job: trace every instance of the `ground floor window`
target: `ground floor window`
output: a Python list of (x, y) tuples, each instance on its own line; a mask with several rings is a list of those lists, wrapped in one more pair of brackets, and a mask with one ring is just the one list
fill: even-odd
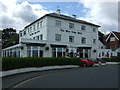
[(91, 50), (89, 49), (81, 49), (83, 48), (79, 49), (79, 57), (82, 58), (90, 58), (91, 56)]
[(52, 48), (52, 57), (65, 57), (65, 48)]
[(27, 46), (27, 57), (43, 57), (43, 47), (37, 46)]
[(3, 53), (3, 57), (20, 57), (20, 49), (18, 48), (14, 48), (12, 49), (4, 50)]
[(120, 56), (120, 53), (117, 53), (117, 56)]
[(37, 46), (33, 46), (32, 49), (32, 57), (38, 57), (38, 47)]

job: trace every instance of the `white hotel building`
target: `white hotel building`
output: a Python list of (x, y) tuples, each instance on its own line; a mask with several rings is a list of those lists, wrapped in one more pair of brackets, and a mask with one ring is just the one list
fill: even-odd
[(100, 26), (92, 23), (77, 19), (74, 14), (72, 17), (60, 14), (60, 12), (58, 9), (57, 13), (53, 13), (47, 14), (28, 25), (23, 30), (19, 32), (19, 44), (3, 49), (3, 57), (9, 57), (7, 56), (14, 57), (82, 57), (97, 58), (98, 39), (98, 29)]

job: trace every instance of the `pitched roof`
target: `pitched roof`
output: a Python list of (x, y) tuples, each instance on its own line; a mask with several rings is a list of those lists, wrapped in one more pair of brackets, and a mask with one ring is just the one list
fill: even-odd
[(120, 32), (117, 32), (113, 31), (111, 32), (107, 35), (105, 36), (107, 36), (106, 41), (110, 38), (111, 34), (112, 34), (117, 38), (115, 39), (120, 40)]
[(58, 18), (72, 21), (81, 23), (95, 26), (100, 27), (100, 26), (86, 21), (74, 18), (74, 17), (67, 16), (62, 14), (52, 13), (48, 14), (47, 14), (40, 18), (34, 21), (25, 27), (26, 28), (38, 21), (43, 18), (47, 16), (54, 17)]
[(77, 19), (73, 17), (68, 16), (61, 14), (60, 15), (56, 13), (51, 13), (47, 15), (49, 16), (56, 17), (62, 19), (73, 21), (86, 24), (91, 25), (93, 25), (99, 27), (101, 26), (88, 22), (83, 20)]
[(98, 31), (99, 40), (104, 44), (105, 44), (105, 36), (102, 32)]
[(120, 32), (117, 32), (113, 31), (113, 32), (120, 41)]

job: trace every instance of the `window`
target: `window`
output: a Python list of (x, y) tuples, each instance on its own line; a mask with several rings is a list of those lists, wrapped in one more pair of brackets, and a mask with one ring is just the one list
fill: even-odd
[(74, 24), (73, 23), (69, 23), (69, 28), (74, 28)]
[(32, 38), (35, 39), (35, 37)]
[(26, 31), (24, 31), (24, 35), (26, 35)]
[(81, 28), (81, 30), (86, 30), (86, 26), (82, 25)]
[(43, 25), (43, 21), (40, 21), (40, 27), (44, 26)]
[(40, 35), (40, 40), (43, 40), (43, 34)]
[(69, 42), (74, 42), (74, 36), (69, 36)]
[(22, 36), (22, 31), (20, 34), (21, 38)]
[(28, 27), (28, 34), (30, 32)]
[(96, 44), (96, 39), (93, 39), (93, 44)]
[(39, 21), (37, 24), (37, 30), (39, 27)]
[(36, 36), (36, 39), (39, 40), (39, 36)]
[(52, 57), (65, 57), (65, 48), (52, 48)]
[(96, 28), (93, 28), (93, 32), (96, 32)]
[(61, 26), (61, 21), (57, 20), (56, 19), (55, 25), (57, 26)]
[(37, 46), (33, 46), (32, 53), (33, 58), (34, 57), (38, 57), (38, 47)]
[(61, 34), (55, 34), (55, 41), (61, 41)]
[(104, 52), (102, 52), (102, 56), (104, 56)]
[(30, 32), (32, 32), (32, 27), (30, 27)]
[(81, 43), (86, 43), (86, 39), (87, 38), (83, 37), (82, 36)]
[(33, 28), (34, 28), (35, 31), (35, 24)]
[(115, 37), (111, 37), (110, 40), (111, 41), (115, 41)]
[(88, 53), (88, 49), (85, 49), (85, 57), (87, 57), (88, 59), (89, 54)]
[(27, 57), (31, 57), (31, 46), (28, 46), (27, 49)]
[(82, 58), (83, 58), (83, 49), (80, 49), (79, 52), (79, 57)]

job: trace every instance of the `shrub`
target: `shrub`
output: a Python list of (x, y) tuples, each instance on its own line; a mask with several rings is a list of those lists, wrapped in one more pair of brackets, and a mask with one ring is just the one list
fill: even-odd
[(79, 62), (80, 58), (62, 58), (64, 57), (58, 58), (51, 57), (47, 58), (35, 57), (13, 57), (15, 58), (9, 57), (6, 57), (2, 58), (2, 70), (4, 71), (9, 70), (22, 68), (31, 67), (39, 67), (46, 66), (61, 65), (79, 65)]
[(103, 60), (105, 60), (107, 62), (120, 62), (120, 56), (115, 56), (111, 58), (103, 58)]

